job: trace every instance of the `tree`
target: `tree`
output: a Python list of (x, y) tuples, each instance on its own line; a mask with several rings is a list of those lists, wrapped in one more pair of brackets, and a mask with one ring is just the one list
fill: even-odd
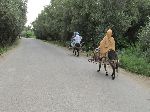
[[(135, 27), (138, 26), (142, 26), (141, 21), (145, 21), (147, 20), (146, 16), (149, 15), (149, 0), (139, 1), (141, 0), (87, 0), (52, 0), (50, 5), (46, 7), (45, 8), (33, 24), (34, 30), (38, 38), (43, 39), (50, 40), (48, 39), (61, 40), (66, 40), (70, 39), (74, 31), (78, 31), (81, 35), (86, 43), (86, 47), (97, 45), (97, 44), (104, 36), (105, 32), (108, 28), (112, 28), (113, 32), (113, 36), (114, 36), (117, 44), (117, 48), (121, 49), (128, 46), (134, 42), (137, 41), (137, 35), (136, 35), (138, 31), (141, 27)], [(146, 11), (144, 14), (142, 10)], [(141, 17), (144, 16), (144, 18)]]
[(19, 34), (20, 36), (20, 34), (23, 29), (24, 25), (26, 21), (27, 2), (26, 0), (22, 1), (24, 0), (1, 0), (0, 7), (0, 46), (3, 47), (7, 45), (12, 44), (16, 39)]
[(150, 57), (149, 59), (150, 55), (150, 18), (149, 16), (149, 21), (147, 22), (145, 27), (142, 28), (141, 33), (140, 31), (138, 36), (139, 40), (139, 45), (141, 53), (142, 54), (148, 59), (148, 62), (150, 62)]

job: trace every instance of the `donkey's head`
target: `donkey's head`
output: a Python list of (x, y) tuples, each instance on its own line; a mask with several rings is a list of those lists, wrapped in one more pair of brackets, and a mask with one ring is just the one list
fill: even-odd
[(91, 58), (90, 57), (89, 62), (94, 62), (92, 63), (97, 62), (99, 61), (99, 52), (100, 52), (99, 48), (96, 48), (93, 52)]

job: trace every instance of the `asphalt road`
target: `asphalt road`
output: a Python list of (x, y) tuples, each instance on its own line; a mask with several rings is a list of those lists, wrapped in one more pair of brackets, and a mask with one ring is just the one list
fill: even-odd
[[(0, 58), (0, 112), (150, 112), (150, 93), (149, 89), (142, 86), (140, 84), (124, 74), (119, 73), (117, 78), (115, 80), (111, 80), (111, 76), (106, 77), (103, 69), (98, 74), (96, 71), (99, 65), (89, 63), (86, 57), (77, 57), (73, 56), (71, 51), (43, 42), (39, 40), (31, 39), (25, 39), (23, 38), (18, 46), (14, 49), (4, 56)], [(111, 70), (108, 71), (111, 73)]]

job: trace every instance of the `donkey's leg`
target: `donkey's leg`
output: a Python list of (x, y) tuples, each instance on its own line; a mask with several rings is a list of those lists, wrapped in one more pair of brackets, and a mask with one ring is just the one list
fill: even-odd
[(74, 54), (76, 57), (77, 52), (76, 47), (74, 50)]
[(97, 72), (100, 72), (101, 66), (101, 62), (99, 62), (99, 70), (98, 68)]
[(116, 79), (115, 78), (115, 67), (111, 67), (113, 68), (113, 72), (111, 76), (112, 76), (112, 80)]
[(73, 48), (73, 55), (75, 51), (75, 48)]
[(114, 62), (110, 62), (111, 67), (113, 70), (112, 74), (111, 77), (112, 75), (112, 80), (116, 79), (115, 78), (115, 73), (116, 67)]
[(108, 75), (108, 73), (106, 67), (106, 63), (104, 63), (104, 67), (106, 74), (107, 77)]
[(78, 52), (77, 56), (79, 56), (79, 48), (77, 48), (77, 54)]

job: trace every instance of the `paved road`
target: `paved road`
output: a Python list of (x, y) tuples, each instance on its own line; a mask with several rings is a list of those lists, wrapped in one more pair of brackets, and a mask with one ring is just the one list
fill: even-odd
[(148, 89), (144, 88), (139, 84), (128, 77), (122, 74), (113, 81), (110, 76), (108, 77), (104, 76), (104, 70), (99, 73), (96, 73), (97, 65), (89, 63), (85, 57), (74, 57), (71, 52), (62, 48), (49, 44), (43, 42), (38, 40), (30, 39), (22, 39), (20, 45), (16, 48), (11, 51), (4, 57), (0, 58), (0, 112), (150, 112), (150, 93)]

